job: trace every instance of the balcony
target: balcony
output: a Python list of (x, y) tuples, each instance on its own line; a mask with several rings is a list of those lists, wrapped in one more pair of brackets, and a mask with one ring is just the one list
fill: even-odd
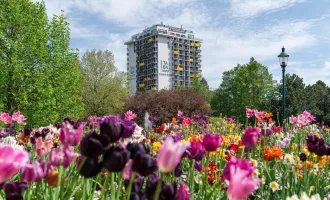
[(179, 51), (178, 50), (174, 50), (173, 53), (174, 55), (178, 55), (179, 53)]
[(139, 87), (144, 87), (144, 84), (139, 84)]
[(179, 71), (183, 71), (183, 68), (180, 66), (178, 66), (177, 69)]
[(145, 65), (143, 61), (142, 63), (139, 63), (139, 67), (143, 67)]
[(156, 87), (152, 87), (151, 90), (156, 91), (158, 89)]
[(200, 47), (202, 45), (199, 43), (195, 43), (195, 47)]
[(190, 57), (189, 62), (193, 62), (194, 61), (192, 57), (191, 59)]

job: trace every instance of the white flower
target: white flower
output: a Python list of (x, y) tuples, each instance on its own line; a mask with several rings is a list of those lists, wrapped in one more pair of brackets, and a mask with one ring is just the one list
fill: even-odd
[(272, 190), (274, 192), (281, 189), (280, 188), (280, 187), (278, 183), (274, 181), (270, 183), (270, 187)]
[(285, 154), (284, 158), (283, 159), (283, 164), (288, 165), (293, 165), (294, 163), (294, 156), (291, 154)]
[(22, 150), (23, 148), (23, 146), (18, 145), (16, 140), (15, 137), (10, 136), (6, 136), (8, 137), (3, 138), (0, 143), (0, 146), (10, 146), (16, 149), (18, 149)]

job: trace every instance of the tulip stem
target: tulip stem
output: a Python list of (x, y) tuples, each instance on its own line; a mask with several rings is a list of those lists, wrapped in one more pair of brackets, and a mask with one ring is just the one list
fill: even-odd
[(105, 180), (103, 186), (102, 184), (102, 189), (100, 197), (100, 199), (107, 199), (106, 196), (105, 197), (108, 187), (108, 185), (110, 173), (109, 171), (108, 173)]
[(115, 200), (116, 199), (115, 190), (114, 184), (115, 174), (113, 171), (111, 174), (111, 191), (110, 196), (111, 194), (111, 200)]
[(157, 187), (155, 193), (154, 200), (159, 200), (159, 196), (160, 196), (161, 189), (163, 178), (163, 174), (161, 174), (160, 177), (159, 181), (158, 179)]
[(130, 200), (132, 186), (136, 175), (135, 172), (132, 172), (130, 179), (129, 184), (127, 188), (127, 193), (126, 191), (127, 195), (126, 199), (129, 200)]
[(118, 178), (116, 179), (119, 179), (118, 190), (117, 194), (117, 198), (115, 199), (119, 199), (121, 195), (122, 189), (123, 178), (122, 177), (122, 173), (118, 173)]
[(59, 175), (57, 181), (57, 189), (56, 196), (60, 199), (61, 199), (60, 195), (62, 194), (60, 193), (61, 187), (61, 182), (63, 170), (63, 166), (61, 164), (59, 167)]

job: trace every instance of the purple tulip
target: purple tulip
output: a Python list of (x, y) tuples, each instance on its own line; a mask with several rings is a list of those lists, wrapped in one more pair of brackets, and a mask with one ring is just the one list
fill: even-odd
[[(99, 159), (91, 158), (86, 158), (85, 162), (83, 164), (82, 162), (83, 158), (82, 156), (78, 159), (77, 163), (77, 167), (78, 169), (80, 168), (79, 174), (87, 178), (95, 177), (101, 171), (103, 167), (103, 163), (98, 160)], [(81, 165), (82, 163), (82, 167)]]
[(193, 141), (193, 143), (192, 141), (189, 149), (188, 147), (189, 157), (191, 159), (196, 159), (194, 160), (198, 161), (202, 160), (203, 156), (204, 156), (205, 152), (204, 146), (198, 142)]
[(21, 179), (25, 182), (37, 182), (46, 177), (52, 171), (52, 167), (47, 163), (45, 161), (37, 162), (39, 161), (35, 161), (30, 164), (28, 164), (22, 168), (21, 175)]
[(220, 135), (221, 134), (217, 134), (207, 133), (203, 138), (203, 145), (206, 151), (213, 152), (211, 151), (216, 151), (217, 148), (221, 145), (222, 139)]
[(124, 120), (122, 122), (124, 126), (123, 132), (121, 137), (123, 138), (127, 138), (131, 137), (134, 132), (136, 125), (136, 123), (132, 121)]
[(28, 187), (27, 183), (25, 182), (10, 182), (12, 183), (5, 184), (4, 189), (6, 196), (6, 200), (23, 200), (24, 193)]
[(105, 116), (102, 121), (99, 122), (100, 132), (100, 133), (105, 135), (109, 138), (110, 142), (110, 143), (114, 143), (118, 141), (122, 136), (124, 129), (125, 128), (120, 117), (118, 116)]
[(104, 163), (103, 161), (104, 166), (108, 171), (113, 172), (118, 172), (123, 170), (130, 157), (130, 153), (128, 150), (124, 149), (121, 148), (117, 146), (112, 146), (114, 147), (110, 147), (108, 151), (104, 154)]
[(272, 130), (270, 128), (266, 128), (266, 131), (265, 129), (261, 129), (261, 131), (260, 135), (263, 136), (270, 136), (272, 134)]
[(98, 134), (94, 131), (91, 131), (91, 132), (84, 136), (81, 141), (80, 144), (80, 150), (81, 154), (88, 157), (95, 158), (99, 157), (105, 150), (105, 149), (109, 144), (109, 140), (107, 136), (103, 134)]
[(143, 176), (147, 176), (151, 174), (157, 170), (157, 163), (155, 159), (149, 154), (143, 154), (139, 152), (139, 153), (136, 154), (133, 160), (132, 166), (132, 170), (138, 173)]

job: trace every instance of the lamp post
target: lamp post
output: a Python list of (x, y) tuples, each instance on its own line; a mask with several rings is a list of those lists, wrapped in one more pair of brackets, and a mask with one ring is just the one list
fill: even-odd
[(280, 65), (282, 68), (282, 85), (283, 83), (282, 90), (282, 119), (283, 121), (282, 124), (284, 128), (286, 116), (285, 113), (285, 69), (287, 65), (288, 61), (288, 59), (289, 55), (285, 53), (285, 49), (283, 45), (282, 50), (282, 51), (278, 56), (280, 64)]

